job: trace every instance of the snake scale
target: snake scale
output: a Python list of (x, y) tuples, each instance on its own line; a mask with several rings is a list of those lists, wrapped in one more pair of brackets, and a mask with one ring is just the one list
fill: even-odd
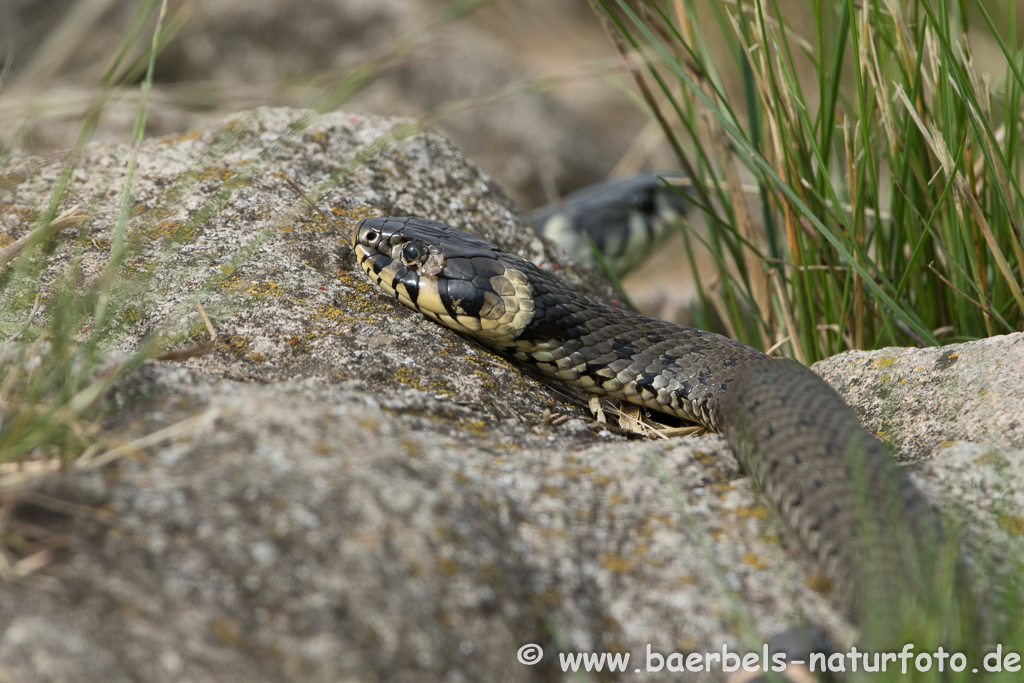
[(646, 317), (590, 300), (532, 264), (472, 234), (427, 219), (379, 217), (362, 220), (353, 231), (353, 246), (360, 266), (374, 283), (405, 305), (487, 347), (539, 370), (542, 375), (591, 392), (635, 403), (723, 432), (743, 467), (818, 561), (849, 615), (862, 624), (872, 611), (895, 609), (906, 596), (928, 592), (939, 561), (937, 550), (942, 533), (937, 515), (880, 444), (863, 427), (841, 398), (809, 369), (792, 360), (773, 359), (751, 347), (719, 335)]

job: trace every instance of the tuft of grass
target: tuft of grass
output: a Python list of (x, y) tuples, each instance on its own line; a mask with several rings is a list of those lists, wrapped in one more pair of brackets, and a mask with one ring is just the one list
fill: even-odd
[[(637, 65), (633, 74), (651, 112), (661, 125), (683, 168), (696, 179), (696, 197), (709, 218), (707, 245), (718, 265), (720, 286), (712, 291), (698, 281), (701, 297), (743, 341), (764, 349), (774, 348), (809, 363), (845, 350), (964, 341), (1022, 329), (1024, 322), (1021, 168), (1024, 152), (1021, 143), (1022, 58), (1013, 3), (1006, 4), (1005, 36), (983, 3), (812, 1), (809, 10), (814, 35), (800, 37), (773, 0), (729, 4), (680, 0), (636, 4), (617, 0), (592, 0), (621, 51)], [(978, 70), (971, 45), (978, 33), (998, 46), (1006, 64), (996, 80)], [(761, 206), (757, 218), (748, 215), (744, 183), (753, 182)], [(723, 85), (730, 69), (745, 86), (736, 98)], [(726, 45), (733, 63), (715, 62), (708, 45)], [(697, 22), (698, 3), (716, 22)], [(696, 236), (685, 233), (688, 249)]]

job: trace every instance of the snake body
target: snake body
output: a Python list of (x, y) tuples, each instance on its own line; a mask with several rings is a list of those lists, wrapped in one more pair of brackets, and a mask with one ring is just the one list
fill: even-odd
[(379, 218), (364, 219), (353, 231), (356, 258), (370, 279), (405, 305), (435, 321), (540, 371), (545, 376), (599, 394), (635, 403), (722, 431), (745, 469), (814, 555), (855, 621), (878, 606), (896, 605), (923, 576), (930, 576), (941, 530), (935, 513), (878, 442), (863, 427), (841, 398), (810, 370), (794, 361), (774, 359), (751, 347), (719, 335), (650, 318), (587, 299), (544, 271), (480, 238), (437, 222), (415, 218)]
[(598, 263), (593, 250), (597, 249), (613, 272), (621, 276), (633, 269), (658, 247), (687, 211), (690, 204), (685, 193), (682, 175), (669, 172), (643, 173), (627, 177), (611, 179), (576, 191), (531, 213), (531, 218), (536, 229), (570, 253), (583, 265), (597, 270)]

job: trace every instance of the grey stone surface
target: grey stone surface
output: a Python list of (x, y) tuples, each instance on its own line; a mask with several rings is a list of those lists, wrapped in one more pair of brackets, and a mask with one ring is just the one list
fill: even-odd
[(904, 459), (918, 459), (934, 453), (938, 448), (958, 440), (1024, 447), (1024, 333), (1014, 333), (968, 343), (921, 349), (890, 348), (872, 352), (848, 352), (815, 364), (814, 369), (835, 387), (858, 413), (866, 425)]
[[(409, 121), (334, 113), (303, 129), (303, 114), (297, 110), (263, 108), (193, 132), (144, 144), (137, 159), (134, 212), (128, 235), (134, 250), (120, 291), (118, 329), (112, 331), (119, 349), (133, 348), (146, 334), (166, 334), (198, 341), (207, 335), (196, 306), (201, 302), (216, 322), (223, 344), (196, 364), (232, 377), (263, 381), (316, 376), (353, 382), (372, 392), (409, 387), (471, 403), (492, 404), (496, 386), (513, 387), (519, 398), (505, 397), (490, 407), (507, 415), (541, 413), (554, 394), (479, 347), (430, 326), (408, 324), (419, 317), (381, 298), (351, 259), (351, 231), (360, 218), (377, 215), (417, 215), (447, 222), (503, 242), (522, 256), (551, 270), (570, 260), (534, 234), (528, 219), (487, 176), (471, 165), (438, 134), (423, 135), (394, 146), (363, 164), (358, 156)], [(111, 247), (128, 147), (87, 146), (71, 181), (62, 207), (89, 207), (92, 216), (81, 235), (83, 279), (98, 278)], [(44, 206), (63, 159), (14, 158), (5, 171), (0, 230), (17, 239), (29, 229), (31, 217)], [(23, 321), (33, 308), (33, 295), (10, 287), (0, 294), (8, 321)], [(593, 295), (610, 301), (613, 290), (585, 269), (568, 266), (558, 272)], [(74, 239), (61, 239), (56, 247), (54, 263), (66, 262), (79, 246)], [(316, 199), (325, 219), (298, 197), (288, 180)], [(43, 291), (60, 269), (49, 268)], [(243, 252), (251, 255), (242, 264), (234, 262)], [(45, 300), (38, 314), (48, 313)]]
[[(164, 329), (181, 345), (203, 338), (194, 303), (204, 302), (222, 338), (213, 353), (179, 363), (152, 362), (119, 382), (103, 432), (127, 441), (165, 430), (163, 438), (105, 468), (71, 466), (66, 473), (36, 478), (28, 488), (1, 491), (11, 530), (46, 529), (67, 542), (39, 572), (58, 581), (54, 592), (11, 583), (0, 585), (0, 677), (23, 681), (332, 680), (393, 681), (576, 680), (558, 669), (558, 650), (631, 653), (628, 680), (670, 680), (677, 674), (642, 672), (647, 645), (660, 653), (755, 649), (789, 624), (818, 623), (841, 647), (855, 636), (834, 610), (807, 555), (792, 545), (718, 436), (643, 442), (596, 424), (567, 397), (396, 304), (363, 280), (345, 242), (355, 220), (378, 213), (415, 213), (472, 229), (565, 276), (597, 297), (612, 296), (534, 238), (517, 207), (441, 138), (431, 133), (399, 143), (353, 169), (318, 202), (334, 215), (326, 222), (295, 198), (282, 177), (310, 191), (399, 122), (337, 113), (289, 136), (300, 112), (263, 109), (178, 138), (153, 141), (142, 147), (132, 233), (139, 236), (125, 285), (137, 284), (113, 304), (130, 308), (111, 335), (111, 353), (129, 351), (150, 331)], [(913, 473), (943, 510), (977, 511), (977, 524), (1013, 543), (1024, 527), (1015, 441), (997, 437), (1016, 406), (991, 414), (985, 445), (944, 449)], [(81, 242), (84, 283), (95, 277), (110, 241), (126, 149), (89, 147), (74, 176), (69, 201), (91, 202), (91, 223), (56, 240), (43, 292)], [(0, 184), (0, 226), (12, 239), (21, 235), (52, 185), (61, 159), (18, 158)], [(898, 360), (900, 353), (888, 350), (861, 357), (849, 375), (836, 371), (830, 378), (855, 405), (874, 385), (857, 379), (870, 358)], [(945, 389), (961, 401), (978, 394), (985, 364), (969, 372), (974, 344), (957, 351), (965, 381)], [(517, 663), (516, 651), (526, 643), (539, 643), (547, 656), (533, 668)], [(34, 303), (5, 290), (2, 310), (22, 320)], [(1022, 371), (1010, 365), (999, 386), (1020, 391)], [(891, 428), (890, 443), (914, 444), (910, 426)], [(1020, 344), (1010, 337), (989, 342), (1004, 359)], [(246, 262), (231, 262), (265, 228), (269, 229)], [(543, 418), (545, 409), (568, 416), (557, 424)]]

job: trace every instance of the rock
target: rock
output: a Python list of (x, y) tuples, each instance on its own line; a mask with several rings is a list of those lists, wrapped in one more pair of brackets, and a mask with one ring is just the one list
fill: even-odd
[[(776, 632), (809, 622), (822, 626), (840, 648), (854, 637), (820, 588), (819, 572), (805, 552), (785, 547), (783, 530), (717, 435), (657, 442), (631, 439), (590, 423), (568, 395), (533, 381), (508, 364), (403, 308), (364, 281), (345, 242), (356, 220), (367, 215), (414, 213), (474, 230), (564, 276), (599, 299), (614, 296), (533, 235), (521, 213), (494, 184), (435, 133), (414, 136), (356, 164), (358, 151), (408, 122), (337, 114), (308, 122), (295, 110), (259, 110), (183, 136), (149, 142), (140, 151), (127, 288), (111, 301), (122, 312), (110, 346), (128, 353), (155, 330), (184, 345), (204, 338), (194, 303), (203, 302), (221, 337), (213, 353), (179, 363), (151, 362), (121, 380), (110, 395), (104, 434), (130, 441), (158, 433), (138, 454), (102, 468), (83, 462), (0, 495), (13, 509), (9, 532), (45, 529), (68, 544), (39, 573), (57, 579), (56, 591), (0, 583), (0, 662), (23, 680), (354, 680), (381, 681), (572, 680), (559, 666), (559, 651), (630, 653), (629, 669), (647, 667), (647, 653), (757, 652)], [(90, 206), (91, 223), (57, 239), (40, 290), (48, 292), (64, 264), (82, 244), (82, 284), (94, 281), (110, 246), (127, 149), (95, 146), (84, 151), (66, 199)], [(995, 440), (982, 454), (964, 455), (916, 474), (934, 501), (948, 508), (1002, 492), (989, 527), (1012, 537), (1023, 506), (1000, 472), (1016, 477), (1014, 443)], [(26, 232), (31, 210), (47, 197), (62, 160), (18, 157), (0, 179), (0, 225), (11, 239)], [(34, 301), (0, 292), (3, 315), (23, 321)], [(333, 215), (325, 221), (297, 199), (283, 179), (290, 178)], [(832, 379), (854, 402), (873, 385), (837, 372)], [(530, 668), (516, 654), (528, 643), (542, 646), (545, 657)], [(962, 395), (977, 395), (976, 373), (966, 372)], [(721, 680), (719, 667), (692, 680)], [(893, 433), (894, 444), (908, 442), (909, 429)], [(1001, 382), (1020, 387), (1020, 370)], [(545, 408), (570, 419), (545, 420)], [(652, 681), (679, 674), (644, 673)], [(889, 349), (868, 358), (899, 357)], [(314, 189), (333, 177), (322, 197)], [(42, 296), (38, 316), (50, 313)]]
[(1017, 448), (1024, 448), (1024, 412), (1007, 408), (1024, 406), (1024, 384), (1020, 381), (1024, 370), (1024, 333), (1014, 333), (973, 342), (923, 349), (888, 348), (872, 352), (848, 352), (815, 364), (814, 369), (828, 381), (858, 413), (865, 425), (903, 459), (916, 460), (932, 454), (938, 449), (959, 440), (981, 443), (1007, 444)]
[[(139, 153), (131, 231), (133, 251), (121, 295), (115, 343), (119, 349), (133, 349), (147, 334), (168, 334), (200, 340), (208, 336), (195, 304), (202, 302), (216, 323), (223, 345), (195, 364), (230, 377), (262, 381), (311, 377), (350, 382), (374, 394), (408, 387), (474, 404), (491, 404), (496, 386), (510, 387), (518, 397), (496, 402), (491, 408), (506, 417), (544, 412), (558, 394), (533, 381), (482, 348), (427, 325), (409, 324), (420, 317), (380, 297), (351, 258), (351, 231), (360, 218), (377, 215), (418, 215), (450, 223), (502, 242), (527, 259), (552, 270), (563, 261), (562, 275), (604, 301), (615, 297), (611, 288), (585, 269), (573, 266), (567, 255), (544, 244), (532, 230), (529, 220), (489, 178), (433, 132), (398, 144), (364, 163), (357, 157), (410, 121), (334, 114), (311, 126), (299, 110), (263, 109), (190, 134), (148, 142)], [(62, 206), (87, 206), (98, 195), (81, 261), (83, 279), (97, 279), (109, 253), (128, 148), (96, 145), (86, 147)], [(28, 231), (31, 213), (60, 171), (62, 161), (15, 157), (0, 182), (6, 207), (0, 227), (12, 239)], [(13, 320), (23, 321), (33, 307), (33, 298), (10, 291), (0, 297)], [(78, 244), (65, 238), (56, 249), (56, 262), (70, 258)], [(289, 180), (312, 196), (327, 218), (310, 208), (288, 184)], [(56, 270), (50, 269), (42, 289), (47, 289)]]

